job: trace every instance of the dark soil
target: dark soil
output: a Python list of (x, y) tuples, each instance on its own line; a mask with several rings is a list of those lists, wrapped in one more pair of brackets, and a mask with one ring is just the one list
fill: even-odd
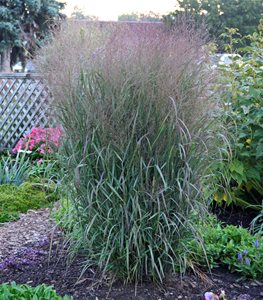
[(226, 207), (224, 208), (220, 207), (216, 207), (212, 210), (217, 216), (219, 220), (224, 222), (225, 224), (230, 225), (240, 226), (245, 228), (249, 228), (251, 223), (258, 213), (258, 211), (251, 209), (244, 209), (231, 205), (233, 206)]
[[(60, 242), (57, 240), (50, 249), (50, 243), (46, 241), (26, 247), (14, 256), (8, 258), (0, 267), (0, 283), (15, 281), (18, 283), (26, 283), (34, 286), (44, 283), (54, 286), (57, 292), (62, 295), (66, 294), (74, 296), (74, 300), (99, 299), (97, 300), (108, 299), (124, 300), (133, 299), (147, 300), (162, 299), (187, 299), (198, 300), (204, 299), (204, 292), (211, 291), (217, 293), (224, 289), (229, 300), (246, 299), (246, 300), (259, 299), (263, 300), (263, 282), (253, 281), (240, 282), (240, 277), (230, 273), (224, 269), (218, 269), (211, 274), (206, 274), (199, 271), (197, 275), (191, 274), (187, 274), (181, 279), (179, 275), (171, 275), (161, 287), (148, 282), (139, 284), (135, 290), (134, 285), (124, 285), (119, 282), (112, 282), (106, 277), (100, 280), (95, 270), (89, 267), (79, 279), (85, 259), (82, 255), (77, 256), (71, 265), (67, 267), (67, 252)], [(250, 295), (250, 298), (239, 298), (245, 294)]]

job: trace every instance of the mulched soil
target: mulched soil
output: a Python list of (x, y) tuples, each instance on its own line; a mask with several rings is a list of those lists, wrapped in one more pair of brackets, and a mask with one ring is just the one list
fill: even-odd
[(240, 282), (240, 277), (230, 273), (224, 269), (218, 269), (211, 274), (205, 274), (200, 272), (199, 275), (188, 274), (182, 279), (177, 275), (171, 275), (161, 287), (147, 282), (138, 285), (136, 291), (134, 285), (124, 285), (119, 282), (111, 282), (107, 277), (100, 281), (96, 271), (90, 268), (79, 278), (85, 261), (84, 256), (78, 255), (70, 265), (67, 265), (67, 251), (57, 236), (50, 248), (50, 241), (47, 240), (24, 247), (20, 252), (17, 252), (15, 257), (10, 257), (6, 259), (6, 264), (0, 270), (0, 283), (15, 281), (18, 283), (26, 283), (34, 286), (44, 283), (54, 286), (57, 292), (62, 295), (66, 294), (74, 296), (74, 300), (99, 299), (112, 299), (121, 300), (136, 299), (140, 300), (165, 299), (187, 299), (198, 300), (204, 299), (203, 295), (207, 291), (212, 291), (218, 293), (223, 289), (228, 297), (228, 300), (242, 300), (263, 299), (263, 282), (253, 281)]
[[(122, 300), (134, 299), (143, 300), (182, 299), (199, 300), (204, 299), (204, 293), (210, 291), (219, 294), (221, 290), (225, 290), (228, 300), (263, 300), (263, 282), (254, 280), (240, 281), (240, 277), (236, 274), (231, 274), (228, 270), (221, 268), (214, 270), (212, 274), (206, 274), (200, 271), (196, 274), (191, 273), (187, 274), (182, 278), (177, 274), (169, 276), (161, 287), (149, 282), (140, 283), (135, 289), (134, 285), (124, 285), (119, 281), (112, 282), (109, 277), (100, 278), (97, 271), (89, 267), (82, 275), (83, 267), (85, 263), (85, 257), (79, 254), (70, 265), (67, 264), (68, 258), (66, 247), (63, 244), (61, 237), (61, 232), (56, 232), (51, 243), (50, 236), (45, 235), (41, 241), (28, 243), (19, 248), (15, 253), (9, 252), (10, 254), (4, 260), (0, 261), (0, 283), (9, 282), (14, 281), (18, 283), (26, 283), (34, 286), (44, 283), (54, 286), (57, 292), (61, 295), (69, 294), (73, 296), (74, 300), (99, 299), (97, 300), (107, 299)], [(216, 207), (214, 211), (221, 220), (227, 223), (239, 226), (248, 227), (255, 215), (254, 211), (246, 211), (246, 214), (241, 210), (231, 208), (223, 209)]]

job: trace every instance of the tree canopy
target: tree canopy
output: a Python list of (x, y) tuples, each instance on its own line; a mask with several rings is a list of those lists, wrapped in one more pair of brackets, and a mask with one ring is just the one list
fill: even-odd
[(32, 52), (35, 47), (48, 36), (48, 33), (52, 25), (53, 25), (64, 16), (60, 12), (64, 7), (64, 3), (54, 0), (0, 0), (0, 43), (1, 65), (1, 71), (9, 71), (10, 67), (10, 61), (12, 52), (14, 49), (19, 53)]
[(123, 15), (118, 16), (118, 21), (136, 21), (155, 22), (159, 21), (163, 18), (161, 16), (155, 13), (150, 11), (149, 13), (143, 14), (145, 13), (140, 13), (134, 12), (126, 14), (121, 14)]
[(71, 18), (78, 20), (95, 21), (99, 20), (97, 16), (90, 15), (86, 15), (83, 11), (82, 9), (77, 6), (75, 6), (73, 12), (71, 14)]
[(252, 33), (256, 30), (263, 12), (263, 0), (177, 0), (178, 7), (175, 12), (171, 12), (170, 16), (176, 16), (184, 14), (187, 15), (191, 15), (198, 22), (205, 21), (207, 24), (211, 35), (218, 40), (221, 34), (225, 31), (226, 27), (231, 28), (238, 28), (241, 35), (244, 36)]

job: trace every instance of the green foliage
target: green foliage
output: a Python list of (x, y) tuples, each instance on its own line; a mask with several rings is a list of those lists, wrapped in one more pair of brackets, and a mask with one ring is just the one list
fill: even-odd
[[(263, 55), (263, 39), (262, 22), (258, 32), (245, 38), (250, 40), (250, 46), (240, 49), (244, 56), (236, 59), (232, 65), (222, 68), (223, 76), (225, 83), (225, 90), (222, 96), (225, 109), (225, 122), (233, 138), (233, 142), (231, 146), (231, 151), (233, 155), (232, 159), (224, 164), (222, 171), (228, 179), (231, 187), (227, 194), (221, 190), (216, 194), (216, 200), (220, 202), (226, 198), (228, 204), (233, 201), (237, 204), (248, 206), (249, 205), (261, 205), (263, 198), (263, 189), (262, 185), (263, 179)], [(229, 30), (231, 43), (227, 46), (230, 50), (234, 50), (231, 46), (233, 43), (232, 35), (235, 31)]]
[(8, 154), (0, 156), (0, 184), (11, 184), (19, 186), (24, 182), (30, 179), (30, 180), (44, 182), (58, 182), (63, 176), (63, 171), (61, 169), (57, 160), (42, 159), (38, 161), (31, 161), (31, 154), (27, 154), (26, 152), (18, 152), (15, 158), (14, 158)]
[(153, 12), (150, 12), (146, 14), (133, 12), (129, 14), (123, 14), (118, 16), (118, 21), (137, 21), (152, 22), (156, 22), (161, 21), (161, 16)]
[(0, 54), (7, 51), (6, 56), (3, 56), (1, 64), (4, 65), (3, 59), (10, 59), (11, 52), (13, 47), (17, 47), (31, 52), (47, 35), (52, 25), (60, 18), (62, 17), (60, 11), (64, 6), (64, 4), (55, 0), (28, 0), (24, 1), (16, 0), (0, 1)]
[(23, 183), (29, 176), (30, 170), (30, 163), (28, 158), (26, 158), (26, 154), (24, 153), (18, 153), (15, 159), (14, 159), (9, 155), (0, 157), (0, 185), (3, 184), (10, 184), (19, 185)]
[[(163, 28), (150, 25), (123, 25), (97, 29), (94, 25), (86, 28), (65, 28), (42, 53), (42, 71), (50, 80), (49, 85), (53, 93), (59, 121), (63, 126), (65, 134), (64, 154), (66, 158), (64, 164), (68, 175), (67, 188), (69, 196), (79, 220), (80, 235), (76, 243), (85, 250), (90, 262), (100, 266), (103, 275), (107, 271), (127, 281), (138, 281), (145, 277), (160, 281), (177, 266), (183, 253), (178, 254), (176, 250), (180, 240), (187, 228), (191, 227), (189, 216), (194, 207), (203, 212), (204, 206), (200, 183), (207, 174), (207, 168), (209, 164), (208, 154), (213, 145), (213, 136), (209, 135), (207, 127), (211, 120), (207, 112), (211, 105), (207, 90), (209, 78), (203, 60), (206, 55), (201, 51), (203, 42), (197, 33), (181, 28), (173, 32), (166, 32)], [(61, 59), (61, 53), (71, 58), (62, 41), (72, 35), (76, 54), (67, 65), (60, 68), (56, 62)], [(205, 138), (210, 140), (205, 147)]]
[(251, 229), (252, 227), (253, 232), (259, 233), (259, 234), (263, 235), (263, 204), (262, 202), (261, 209), (261, 210), (256, 217), (252, 220), (251, 225)]
[(34, 182), (38, 180), (41, 182), (59, 182), (62, 178), (64, 176), (63, 169), (62, 169), (57, 159), (55, 160), (54, 161), (54, 156), (53, 154), (53, 159), (49, 160), (50, 159), (43, 159), (39, 162), (40, 161), (34, 161), (30, 166), (30, 174), (29, 172), (30, 177), (30, 181), (34, 181)]
[[(79, 226), (78, 215), (75, 210), (74, 206), (70, 200), (63, 198), (65, 199), (61, 199), (59, 203), (59, 207), (56, 209), (52, 211), (52, 217), (55, 221), (57, 225), (65, 231), (65, 233), (70, 233), (74, 232), (77, 233)], [(76, 239), (80, 238), (80, 234), (76, 234)]]
[(251, 235), (247, 229), (230, 225), (230, 226), (223, 227), (215, 218), (211, 218), (208, 222), (203, 223), (200, 227), (200, 231), (202, 232), (202, 236), (206, 253), (206, 258), (203, 253), (203, 248), (194, 240), (189, 241), (189, 248), (192, 252), (188, 259), (194, 264), (202, 266), (208, 262), (211, 268), (215, 268), (219, 265), (225, 265), (232, 271), (239, 272), (244, 277), (250, 277), (259, 279), (263, 279), (263, 239), (262, 235)]
[(73, 300), (73, 298), (69, 296), (65, 296), (63, 297), (59, 296), (53, 288), (52, 286), (48, 286), (44, 284), (33, 287), (30, 286), (25, 284), (17, 284), (14, 282), (10, 283), (5, 283), (0, 285), (0, 300), (16, 300), (20, 299), (27, 300)]
[(77, 6), (75, 6), (73, 12), (71, 14), (71, 18), (79, 20), (93, 21), (97, 21), (98, 19), (98, 17), (91, 15), (85, 15), (85, 14), (82, 9)]
[(50, 185), (48, 186), (40, 184), (34, 183), (25, 183), (19, 186), (17, 186), (8, 184), (0, 185), (0, 223), (10, 221), (18, 218), (20, 213), (24, 213), (31, 209), (37, 209), (43, 207), (49, 206), (54, 201), (58, 200), (58, 195), (54, 191), (54, 187)]
[(175, 12), (171, 13), (170, 17), (186, 14), (187, 16), (191, 16), (199, 23), (203, 21), (207, 23), (211, 36), (215, 37), (219, 43), (221, 48), (223, 45), (220, 35), (225, 32), (225, 28), (238, 28), (241, 34), (244, 35), (252, 34), (256, 29), (259, 23), (259, 21), (263, 12), (263, 4), (261, 0), (178, 0), (179, 5)]

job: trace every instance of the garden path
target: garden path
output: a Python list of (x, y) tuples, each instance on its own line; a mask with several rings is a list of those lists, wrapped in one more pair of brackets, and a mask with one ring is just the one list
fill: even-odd
[(0, 264), (7, 256), (14, 255), (22, 248), (29, 244), (40, 242), (44, 240), (49, 239), (54, 231), (55, 225), (49, 217), (50, 213), (49, 207), (44, 209), (36, 210), (30, 210), (25, 214), (21, 214), (19, 220), (15, 222), (11, 222), (0, 225)]

